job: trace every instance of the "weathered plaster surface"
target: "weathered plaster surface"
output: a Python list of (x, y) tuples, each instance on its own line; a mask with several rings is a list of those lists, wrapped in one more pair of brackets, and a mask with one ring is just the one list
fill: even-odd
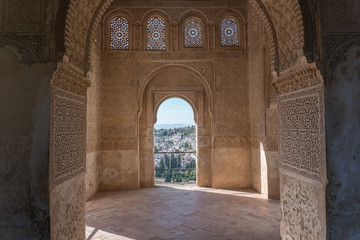
[(328, 233), (329, 239), (355, 239), (360, 238), (360, 191), (359, 182), (360, 160), (360, 127), (360, 44), (354, 43), (344, 50), (344, 59), (339, 61), (334, 70), (332, 78), (327, 82), (325, 94), (326, 110), (326, 127), (327, 161), (328, 177), (329, 183), (327, 189), (327, 211)]
[(88, 199), (92, 196), (98, 191), (99, 177), (99, 170), (98, 157), (98, 153), (96, 152), (91, 152), (93, 153), (88, 153), (86, 157), (86, 174), (85, 178), (86, 194), (86, 199)]
[(326, 239), (326, 233), (325, 212), (326, 210), (324, 202), (326, 191), (325, 185), (307, 179), (298, 175), (283, 171), (280, 175), (281, 201), (281, 235), (283, 240), (302, 239), (317, 240)]
[(121, 151), (102, 151), (99, 155), (100, 172), (99, 175), (99, 188), (102, 190), (124, 190), (135, 189), (139, 187), (138, 178), (139, 164), (136, 160), (138, 159), (137, 155), (137, 151), (131, 150), (123, 150)]
[(212, 187), (217, 188), (233, 189), (242, 188), (251, 188), (251, 181), (250, 158), (251, 154), (250, 150), (246, 149), (232, 149), (222, 148), (220, 149), (214, 149), (214, 156), (212, 178)]
[(60, 240), (84, 240), (85, 238), (85, 174), (81, 173), (74, 177), (57, 185), (50, 189), (50, 198), (51, 204), (50, 208), (51, 226), (51, 239)]
[(326, 239), (326, 212), (325, 205), (326, 201), (325, 192), (326, 185), (325, 178), (326, 174), (325, 163), (325, 140), (323, 108), (323, 85), (319, 85), (285, 94), (279, 96), (279, 128), (280, 140), (279, 144), (280, 164), (280, 189), (282, 213), (281, 226), (281, 232), (283, 239)]
[(2, 239), (21, 239), (25, 237), (29, 239), (49, 238), (48, 168), (49, 134), (49, 118), (50, 112), (49, 81), (55, 68), (54, 64), (36, 64), (30, 65), (19, 63), (16, 50), (5, 47), (0, 47), (0, 77), (1, 81), (0, 96), (0, 108), (1, 112), (0, 123), (0, 177), (1, 181), (0, 188), (0, 230)]

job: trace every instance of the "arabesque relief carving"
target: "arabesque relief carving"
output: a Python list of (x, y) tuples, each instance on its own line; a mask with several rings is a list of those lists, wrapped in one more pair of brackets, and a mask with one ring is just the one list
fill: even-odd
[(52, 111), (50, 128), (51, 126), (51, 148), (50, 163), (52, 171), (51, 177), (53, 182), (58, 183), (70, 178), (81, 172), (85, 172), (86, 139), (86, 98), (63, 90), (58, 88), (52, 87), (51, 94)]
[(315, 62), (310, 64), (305, 64), (297, 66), (293, 68), (288, 71), (281, 74), (280, 77), (274, 78), (273, 83), (276, 89), (279, 94), (283, 94), (310, 87), (323, 84), (323, 79), (320, 72), (316, 67)]
[(243, 137), (215, 137), (214, 140), (214, 148), (247, 148), (251, 145), (249, 137), (245, 136), (241, 136)]
[(25, 1), (21, 0), (5, 0), (5, 13), (6, 19), (4, 23), (6, 32), (38, 32), (41, 30), (43, 19), (43, 4), (44, 4), (42, 0), (29, 0)]
[(323, 183), (326, 181), (325, 154), (324, 136), (323, 105), (322, 92), (324, 88), (320, 87), (306, 92), (302, 92), (280, 97), (279, 106), (279, 131), (280, 139), (279, 150), (281, 158), (280, 163), (281, 168), (290, 170), (299, 174)]
[(297, 0), (262, 0), (265, 6), (271, 17), (273, 23), (275, 27), (279, 49), (279, 71), (281, 72), (297, 64), (299, 57), (303, 56), (304, 37), (302, 17), (299, 4), (298, 4)]
[(315, 192), (308, 183), (292, 177), (284, 176), (285, 179), (283, 189), (281, 193), (281, 199), (286, 199), (282, 204), (282, 209), (281, 216), (282, 214), (281, 231), (282, 239), (301, 239), (301, 236), (308, 236), (308, 239), (323, 239), (323, 228), (321, 220), (318, 215), (320, 210), (319, 207), (322, 203), (319, 202), (319, 192)]
[(110, 138), (102, 138), (100, 143), (100, 147), (102, 151), (111, 150), (136, 150), (138, 145), (138, 138), (136, 137), (120, 137), (112, 138), (108, 137)]
[(38, 63), (46, 61), (46, 35), (42, 34), (20, 34), (4, 33), (0, 33), (0, 45), (6, 45), (15, 48), (16, 54), (20, 62), (27, 63)]
[(246, 55), (243, 50), (236, 50), (234, 51), (225, 51), (203, 52), (192, 52), (188, 51), (178, 52), (127, 52), (105, 51), (102, 52), (102, 58), (108, 60), (150, 60), (154, 61), (159, 60), (174, 60), (178, 59), (185, 60), (194, 60), (217, 59), (233, 59), (242, 58)]
[(53, 78), (51, 81), (52, 86), (58, 87), (65, 90), (76, 94), (82, 96), (86, 96), (86, 93), (87, 89), (90, 85), (90, 81), (84, 77), (80, 71), (69, 63), (66, 57), (64, 57), (64, 61), (58, 63), (58, 67), (53, 76)]

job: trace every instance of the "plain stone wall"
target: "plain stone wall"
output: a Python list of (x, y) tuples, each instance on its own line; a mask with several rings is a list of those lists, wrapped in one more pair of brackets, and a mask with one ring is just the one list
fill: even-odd
[(16, 50), (5, 47), (0, 47), (0, 77), (1, 81), (0, 96), (0, 179), (0, 204), (1, 208), (0, 215), (0, 225), (1, 239), (39, 239), (49, 239), (49, 152), (49, 127), (50, 105), (49, 83), (56, 64), (34, 64), (30, 65), (19, 63)]

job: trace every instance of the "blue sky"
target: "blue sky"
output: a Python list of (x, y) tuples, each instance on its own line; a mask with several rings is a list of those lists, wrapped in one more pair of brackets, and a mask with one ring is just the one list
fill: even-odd
[(176, 123), (187, 124), (195, 125), (193, 111), (191, 106), (185, 101), (179, 98), (172, 98), (163, 102), (160, 106), (158, 110), (157, 119), (157, 123), (155, 124), (172, 124)]

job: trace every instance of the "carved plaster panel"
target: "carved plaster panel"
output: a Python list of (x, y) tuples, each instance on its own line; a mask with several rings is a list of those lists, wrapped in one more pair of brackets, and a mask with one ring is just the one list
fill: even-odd
[[(182, 1), (181, 4), (182, 7), (204, 8), (208, 8), (209, 6), (222, 8), (227, 7), (229, 6), (228, 2), (224, 1)], [(159, 1), (149, 1), (146, 6), (141, 6), (144, 8), (160, 8), (158, 7), (174, 8), (179, 6), (179, 2), (175, 1), (157, 2)], [(114, 6), (119, 7), (119, 6), (128, 8), (131, 7), (139, 7), (139, 3), (136, 1), (134, 1), (114, 0), (111, 6)], [(240, 6), (246, 7), (246, 1), (231, 1), (232, 5), (230, 6), (242, 7)]]
[(192, 52), (188, 51), (182, 52), (132, 52), (110, 51), (102, 51), (102, 58), (105, 60), (132, 60), (155, 61), (184, 60), (195, 60), (218, 59), (233, 59), (244, 58), (245, 54), (244, 50), (238, 50), (234, 51), (224, 51), (202, 52)]
[(46, 61), (46, 35), (42, 34), (38, 35), (30, 34), (14, 34), (2, 33), (0, 36), (0, 46), (7, 46), (14, 47), (15, 51), (18, 56), (19, 61), (25, 63), (37, 63)]
[(281, 194), (282, 203), (281, 210), (281, 226), (280, 228), (282, 239), (287, 240), (297, 239), (320, 240), (326, 240), (325, 224), (325, 203), (324, 205), (325, 190), (324, 185), (316, 183), (306, 182), (294, 175), (289, 175), (282, 173), (281, 180), (282, 187)]
[(247, 124), (231, 123), (216, 123), (215, 128), (215, 135), (220, 136), (237, 136), (245, 134), (249, 132), (249, 130)]
[(86, 98), (63, 90), (58, 88), (52, 87), (51, 90), (51, 127), (50, 131), (51, 139), (50, 156), (51, 182), (58, 184), (80, 173), (85, 171), (86, 138)]
[(108, 125), (102, 126), (101, 131), (103, 136), (110, 137), (131, 137), (136, 136), (136, 126), (134, 125), (123, 124), (121, 125)]
[(43, 0), (7, 0), (5, 13), (6, 17), (5, 30), (7, 32), (38, 32), (41, 30), (41, 26), (43, 19)]
[(360, 45), (360, 34), (328, 34), (330, 35), (325, 35), (325, 54), (327, 57), (327, 81), (331, 80), (334, 76), (334, 72), (336, 71), (336, 66), (339, 62), (343, 62), (347, 60), (352, 57), (347, 54), (346, 53), (349, 48), (355, 44), (356, 44)]
[(63, 62), (58, 62), (58, 67), (53, 76), (53, 78), (51, 81), (52, 86), (54, 86), (63, 89), (67, 91), (72, 92), (81, 96), (86, 96), (87, 89), (90, 85), (90, 81), (83, 76), (80, 70), (75, 67), (68, 62), (66, 57), (65, 57)]
[(245, 136), (240, 136), (242, 137), (215, 137), (214, 140), (214, 148), (247, 148), (251, 145), (249, 137)]
[(251, 138), (251, 145), (252, 149), (256, 149), (266, 151), (273, 151), (277, 152), (279, 149), (279, 140), (278, 136), (274, 136), (270, 137), (257, 137)]
[(274, 78), (273, 83), (276, 89), (279, 94), (283, 94), (298, 90), (303, 89), (320, 84), (323, 85), (323, 79), (320, 72), (317, 68), (315, 62), (310, 64), (305, 64), (293, 67), (287, 71), (283, 72), (280, 77)]
[(250, 5), (249, 16), (249, 41), (250, 45), (252, 45), (260, 39), (262, 33), (261, 29), (261, 25), (262, 25), (260, 16), (256, 11), (254, 7)]
[(68, 12), (66, 21), (65, 42), (65, 49), (66, 47), (65, 55), (69, 57), (69, 62), (79, 69), (84, 69), (84, 64), (86, 48), (87, 37), (91, 22), (96, 10), (100, 4), (101, 0), (84, 0), (76, 1), (72, 0), (70, 4)]
[(327, 5), (326, 18), (327, 24), (325, 24), (325, 28), (330, 30), (339, 32), (360, 31), (360, 2), (357, 0), (344, 0), (340, 1), (336, 0), (327, 0), (326, 7)]
[(296, 64), (298, 61), (299, 57), (303, 56), (304, 37), (302, 16), (301, 12), (300, 7), (297, 0), (262, 0), (266, 8), (270, 15), (276, 30), (277, 40), (279, 44), (279, 67), (281, 72)]
[(136, 137), (112, 137), (114, 138), (106, 137), (102, 137), (101, 140), (100, 147), (102, 151), (111, 150), (118, 150), (116, 151), (123, 150), (136, 150), (138, 146), (138, 138)]
[(335, 52), (344, 44), (345, 44), (350, 41), (357, 39), (360, 39), (360, 33), (326, 33), (328, 34), (324, 34), (324, 44), (325, 56), (328, 58), (332, 57)]
[(280, 142), (279, 146), (280, 158), (280, 167), (295, 172), (312, 179), (322, 182), (326, 182), (326, 165), (325, 150), (323, 110), (324, 109), (323, 96), (323, 86), (321, 86), (307, 91), (281, 96), (279, 102), (279, 126)]

